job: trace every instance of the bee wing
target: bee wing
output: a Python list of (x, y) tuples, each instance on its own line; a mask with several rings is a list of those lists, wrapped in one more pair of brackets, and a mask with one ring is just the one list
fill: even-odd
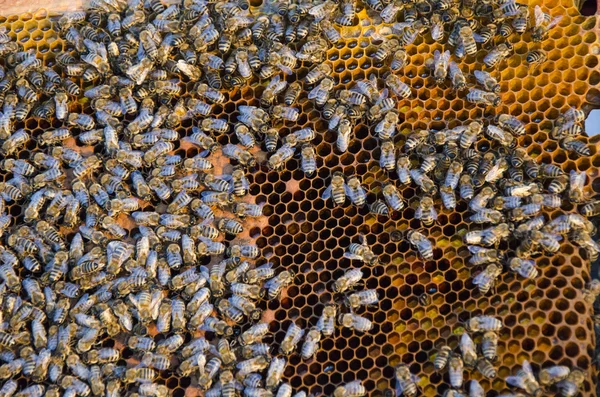
[(393, 30), (402, 31), (406, 28), (412, 26), (412, 23), (408, 22), (398, 22), (400, 23), (395, 23), (391, 26)]
[(451, 51), (447, 50), (442, 54), (441, 55), (441, 59), (444, 64), (447, 64), (449, 62), (450, 58), (450, 52)]
[(252, 115), (253, 111), (255, 108), (252, 106), (244, 105), (242, 105), (238, 107), (238, 109), (241, 114)]
[(537, 27), (543, 24), (543, 23), (545, 19), (545, 13), (544, 13), (539, 5), (536, 5), (534, 9), (534, 14), (535, 26)]
[(487, 251), (487, 249), (479, 246), (477, 246), (469, 245), (468, 248), (471, 254), (478, 254), (476, 253)]
[(488, 283), (490, 279), (490, 278), (487, 271), (485, 270), (475, 276), (472, 281), (474, 285), (483, 285)]
[(377, 101), (378, 103), (388, 98), (389, 94), (389, 92), (388, 88), (384, 88), (381, 92)]
[(289, 67), (281, 64), (277, 64), (277, 66), (284, 74), (288, 75), (292, 75), (293, 73), (292, 69)]
[(547, 28), (549, 29), (555, 26), (562, 20), (563, 16), (561, 15), (554, 17), (548, 24)]
[(316, 98), (319, 93), (321, 90), (320, 86), (318, 85), (312, 89), (309, 93), (308, 95), (308, 99), (312, 99)]
[(332, 189), (332, 184), (325, 189), (325, 190), (322, 195), (322, 198), (325, 200), (329, 199), (331, 197)]
[(216, 178), (224, 180), (228, 182), (230, 182), (234, 179), (233, 178), (231, 174), (221, 174), (223, 175), (216, 176)]
[(211, 244), (215, 242), (214, 241), (208, 238), (203, 236), (199, 236), (199, 240), (207, 244)]
[(439, 50), (435, 50), (433, 59), (434, 65), (439, 63), (440, 59), (441, 59), (441, 55)]
[(507, 376), (505, 380), (507, 384), (511, 385), (512, 386), (517, 387), (524, 390), (526, 389), (526, 386), (524, 381), (522, 377), (518, 376)]
[(349, 252), (345, 252), (344, 255), (345, 258), (352, 260), (362, 260), (364, 259), (360, 256), (355, 254), (353, 254)]
[(482, 36), (475, 32), (473, 33), (473, 37), (475, 41), (475, 42), (480, 43), (484, 43), (485, 41), (485, 40)]
[(535, 380), (535, 379), (531, 365), (528, 360), (524, 360), (522, 364), (522, 369), (527, 375), (529, 377)]
[(474, 72), (474, 76), (479, 84), (483, 84), (489, 74), (488, 72), (483, 71), (479, 70), (475, 70)]
[(265, 89), (266, 90), (274, 90), (274, 89), (279, 83), (280, 79), (280, 75), (276, 75), (269, 83)]
[(398, 397), (402, 395), (404, 391), (404, 382), (399, 380), (400, 379), (396, 378), (396, 382), (395, 388), (396, 396)]
[(373, 31), (370, 35), (370, 36), (374, 41), (381, 42), (385, 40), (385, 39), (382, 35), (375, 31)]

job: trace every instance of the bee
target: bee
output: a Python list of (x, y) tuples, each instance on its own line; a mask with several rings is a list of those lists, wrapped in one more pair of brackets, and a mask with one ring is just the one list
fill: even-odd
[(346, 119), (342, 119), (339, 124), (337, 130), (338, 133), (336, 141), (336, 147), (340, 152), (345, 153), (348, 149), (351, 137), (352, 131), (352, 123)]
[(433, 199), (430, 197), (426, 196), (421, 199), (415, 213), (415, 218), (420, 220), (426, 226), (431, 226), (437, 219), (437, 212), (435, 209)]
[(513, 48), (509, 42), (500, 44), (493, 49), (484, 57), (483, 62), (488, 68), (492, 68), (499, 64), (503, 60), (510, 55)]
[(444, 38), (444, 23), (443, 18), (441, 14), (436, 12), (431, 17), (431, 36), (433, 40), (437, 42), (441, 42)]
[(363, 384), (361, 380), (356, 380), (347, 383), (343, 385), (337, 387), (333, 392), (333, 397), (362, 397), (367, 394), (366, 389)]
[(267, 375), (265, 381), (265, 387), (272, 389), (276, 387), (281, 381), (286, 364), (286, 360), (284, 358), (276, 357), (271, 360), (269, 367), (267, 371)]
[[(586, 197), (584, 190), (585, 183), (587, 179), (587, 175), (584, 171), (580, 172), (573, 170), (572, 169), (569, 178), (569, 198), (571, 202), (578, 203), (585, 201)], [(556, 172), (563, 172), (559, 168)]]
[[(406, 99), (412, 97), (412, 92), (410, 87), (406, 84), (397, 76), (393, 74), (390, 74), (386, 77), (385, 82), (386, 85), (397, 97)], [(394, 114), (393, 112), (389, 114)]]
[(571, 136), (565, 136), (560, 142), (560, 146), (564, 149), (572, 153), (575, 153), (580, 156), (590, 156), (591, 152), (588, 146), (584, 143)]
[(308, 99), (315, 100), (316, 106), (322, 107), (329, 99), (329, 97), (334, 86), (334, 81), (329, 78), (323, 78), (317, 86), (312, 89), (308, 94)]
[(483, 359), (479, 359), (476, 367), (479, 372), (485, 377), (489, 379), (492, 379), (496, 377), (496, 371), (492, 364), (486, 359), (485, 358)]
[(467, 88), (466, 79), (463, 73), (459, 67), (454, 61), (449, 61), (448, 71), (450, 79), (455, 90), (459, 91), (463, 91)]
[(394, 171), (396, 164), (395, 151), (394, 142), (387, 140), (381, 143), (380, 166), (385, 169), (389, 171)]
[(280, 345), (280, 353), (287, 355), (291, 354), (295, 349), (303, 335), (304, 335), (304, 331), (293, 322), (292, 322), (288, 328), (283, 340)]
[(531, 65), (535, 66), (539, 65), (547, 60), (548, 57), (546, 52), (542, 50), (531, 50), (533, 51), (529, 51), (526, 57), (526, 61)]
[(280, 105), (277, 105), (272, 108), (272, 117), (275, 119), (282, 119), (286, 121), (297, 121), (300, 114), (299, 110), (297, 108)]
[(330, 186), (325, 189), (322, 196), (323, 199), (326, 200), (332, 197), (335, 204), (338, 205), (344, 205), (346, 198), (346, 184), (344, 175), (340, 172), (335, 171), (333, 175)]
[(381, 121), (376, 124), (375, 128), (375, 132), (381, 140), (388, 140), (393, 138), (397, 130), (397, 126), (399, 119), (398, 113), (390, 111), (384, 117)]
[(401, 211), (404, 207), (404, 203), (401, 196), (399, 192), (394, 185), (390, 183), (386, 183), (384, 186), (382, 191), (386, 202), (394, 211)]
[(396, 391), (396, 396), (403, 395), (407, 397), (415, 397), (418, 391), (417, 383), (421, 380), (419, 378), (411, 373), (407, 365), (401, 364), (395, 367)]
[(583, 384), (585, 378), (585, 374), (581, 370), (577, 369), (573, 369), (565, 380), (560, 381), (556, 385), (561, 395), (565, 397), (573, 397), (577, 395)]
[(281, 147), (269, 158), (268, 163), (269, 168), (273, 170), (278, 170), (282, 169), (285, 165), (294, 155), (295, 151), (293, 147), (288, 142)]
[(463, 376), (464, 366), (462, 358), (458, 355), (454, 354), (449, 358), (448, 369), (450, 382), (451, 386), (457, 388), (461, 388), (464, 380)]
[(434, 359), (434, 367), (436, 371), (441, 371), (447, 366), (449, 359), (452, 354), (452, 350), (449, 346), (445, 345), (438, 350), (438, 351), (435, 358)]
[(230, 159), (238, 161), (242, 166), (247, 167), (254, 167), (256, 164), (256, 159), (247, 151), (235, 145), (231, 144), (224, 145), (222, 148), (223, 155)]
[(477, 352), (475, 344), (467, 332), (465, 332), (461, 337), (459, 345), (461, 352), (462, 362), (469, 367), (474, 367), (476, 363), (477, 359)]
[(353, 204), (359, 207), (365, 206), (366, 202), (366, 193), (364, 189), (361, 185), (359, 179), (355, 176), (351, 176), (353, 177), (349, 177), (345, 186), (345, 191), (346, 195), (350, 198)]
[(264, 284), (264, 288), (268, 290), (268, 296), (271, 300), (276, 298), (285, 287), (286, 289), (288, 285), (291, 284), (294, 279), (295, 275), (290, 271), (283, 271), (273, 278), (268, 281)]
[[(331, 75), (332, 69), (330, 65), (326, 63), (321, 64), (316, 66), (310, 71), (308, 73), (305, 78), (305, 82), (311, 85), (316, 83), (328, 76)], [(288, 107), (292, 105), (285, 102)], [(298, 88), (293, 88), (299, 90), (299, 86)], [(288, 95), (286, 92), (286, 98)], [(290, 98), (292, 97), (290, 94)], [(290, 88), (291, 90), (291, 85)], [(296, 97), (297, 99), (297, 94)]]
[(378, 295), (376, 290), (371, 289), (369, 290), (365, 290), (353, 293), (346, 298), (346, 302), (351, 309), (355, 309), (361, 306), (366, 306), (378, 304), (379, 300)]
[(486, 92), (475, 88), (470, 88), (467, 94), (466, 99), (470, 102), (476, 104), (480, 104), (490, 106), (499, 106), (501, 102), (501, 98), (495, 94), (490, 92)]
[(264, 106), (268, 106), (272, 105), (272, 104), (279, 94), (285, 90), (287, 86), (287, 82), (285, 80), (281, 81), (281, 77), (278, 75), (271, 80), (263, 92), (261, 98), (261, 104)]
[(224, 95), (220, 92), (210, 87), (206, 84), (203, 83), (196, 86), (196, 91), (199, 96), (213, 103), (218, 104), (223, 104), (226, 99)]
[(415, 230), (408, 231), (407, 237), (410, 243), (416, 248), (423, 259), (428, 260), (433, 260), (433, 246), (431, 242), (421, 233)]
[(290, 84), (285, 92), (283, 101), (286, 106), (291, 106), (295, 103), (299, 96), (301, 92), (301, 87), (300, 83), (296, 82), (294, 82)]
[(366, 332), (370, 331), (373, 327), (373, 323), (368, 319), (352, 313), (347, 313), (345, 314), (340, 314), (338, 318), (339, 324), (344, 327), (353, 329), (359, 332)]
[(222, 361), (217, 357), (213, 357), (208, 361), (204, 367), (204, 370), (202, 371), (198, 380), (199, 387), (203, 390), (207, 390), (212, 384), (214, 378), (217, 374), (222, 365)]
[[(263, 370), (269, 366), (269, 358), (263, 355), (259, 355), (259, 356), (243, 361), (237, 363), (235, 367), (238, 368), (237, 378), (243, 378), (247, 376), (252, 373)], [(281, 363), (276, 364), (281, 366)]]
[(562, 19), (562, 15), (553, 18), (549, 15), (543, 12), (540, 6), (536, 5), (534, 9), (534, 17), (535, 25), (532, 29), (531, 35), (534, 42), (540, 42), (546, 38), (550, 29), (558, 24)]
[(301, 149), (301, 169), (306, 175), (310, 177), (316, 172), (317, 168), (316, 154), (314, 146), (308, 144), (304, 144)]
[(305, 360), (312, 358), (316, 353), (319, 347), (319, 343), (321, 339), (321, 333), (318, 327), (312, 327), (308, 332), (304, 343), (301, 350), (301, 357)]
[(325, 336), (332, 336), (335, 331), (335, 320), (337, 313), (337, 306), (334, 304), (327, 304), (323, 309), (322, 315), (318, 318), (317, 327), (321, 332)]
[(344, 257), (353, 260), (358, 260), (363, 262), (371, 266), (375, 266), (379, 264), (378, 257), (372, 251), (368, 246), (365, 238), (361, 235), (361, 243), (352, 243), (348, 246), (347, 250), (344, 254)]
[(446, 51), (441, 53), (437, 49), (434, 53), (434, 57), (426, 62), (426, 64), (432, 71), (435, 80), (438, 85), (443, 84), (447, 76), (450, 58), (450, 52)]

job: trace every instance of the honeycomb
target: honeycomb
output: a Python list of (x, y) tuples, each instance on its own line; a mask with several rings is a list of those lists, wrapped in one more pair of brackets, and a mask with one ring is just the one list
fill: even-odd
[[(330, 284), (347, 269), (359, 265), (342, 257), (346, 247), (363, 235), (382, 264), (371, 268), (363, 267), (365, 287), (378, 290), (381, 304), (363, 310), (375, 324), (374, 330), (363, 335), (342, 327), (334, 338), (324, 338), (316, 357), (308, 362), (291, 355), (284, 377), (294, 389), (317, 395), (330, 395), (339, 384), (361, 378), (370, 396), (391, 396), (393, 389), (394, 366), (405, 362), (421, 380), (419, 384), (425, 397), (441, 395), (448, 386), (447, 374), (435, 373), (431, 359), (443, 342), (455, 347), (463, 331), (462, 322), (478, 313), (500, 317), (506, 326), (500, 331), (498, 377), (491, 382), (473, 371), (490, 397), (507, 390), (503, 378), (516, 372), (523, 360), (529, 360), (537, 367), (550, 363), (580, 367), (588, 373), (582, 396), (594, 395), (597, 381), (594, 360), (595, 340), (591, 306), (582, 300), (582, 287), (591, 279), (589, 265), (579, 248), (566, 241), (557, 256), (539, 258), (540, 277), (535, 280), (522, 279), (511, 273), (503, 274), (494, 294), (481, 296), (472, 282), (471, 269), (466, 264), (469, 254), (461, 239), (470, 227), (466, 222), (467, 204), (459, 201), (455, 211), (441, 210), (436, 224), (425, 229), (435, 242), (434, 261), (423, 262), (407, 241), (396, 241), (391, 231), (421, 227), (413, 217), (419, 197), (414, 186), (401, 191), (408, 205), (388, 218), (378, 217), (354, 206), (337, 207), (320, 197), (334, 171), (360, 175), (372, 202), (388, 177), (378, 164), (380, 150), (370, 126), (357, 124), (347, 153), (340, 155), (334, 150), (336, 134), (328, 130), (320, 112), (303, 92), (298, 104), (302, 112), (297, 122), (286, 122), (280, 132), (283, 137), (298, 128), (311, 127), (316, 131), (317, 176), (306, 178), (295, 157), (279, 173), (262, 168), (249, 175), (251, 200), (264, 205), (265, 218), (248, 225), (248, 236), (256, 241), (263, 258), (297, 274), (295, 281), (279, 298), (262, 304), (276, 342), (281, 342), (291, 321), (305, 328), (315, 325), (325, 304), (335, 301)], [(531, 1), (531, 5), (540, 4), (551, 14), (565, 16), (546, 41), (534, 44), (513, 34), (514, 54), (497, 69), (503, 103), (498, 109), (475, 107), (460, 97), (449, 87), (438, 87), (428, 76), (424, 61), (443, 46), (426, 37), (407, 49), (411, 62), (405, 67), (403, 80), (416, 90), (414, 98), (400, 102), (400, 131), (396, 140), (414, 130), (451, 128), (471, 120), (486, 119), (500, 112), (516, 116), (527, 125), (527, 134), (518, 141), (540, 163), (555, 163), (568, 173), (571, 169), (588, 172), (586, 191), (591, 195), (600, 193), (599, 137), (584, 138), (593, 152), (589, 158), (580, 158), (568, 153), (549, 137), (553, 119), (571, 106), (587, 110), (600, 107), (599, 17), (581, 15), (577, 4), (570, 0)], [(341, 29), (345, 42), (327, 52), (338, 88), (373, 74), (381, 78), (385, 71), (371, 59), (377, 47), (370, 41), (369, 34), (383, 25), (365, 8), (358, 15), (361, 26)], [(37, 50), (46, 65), (53, 65), (56, 55), (69, 47), (56, 33), (53, 15), (43, 10), (33, 13), (0, 18), (0, 22), (25, 48)], [(214, 116), (235, 123), (239, 105), (257, 105), (265, 84), (256, 84), (229, 91), (226, 103), (214, 106)], [(188, 378), (165, 370), (158, 382), (167, 385), (175, 397), (201, 395)], [(16, 126), (38, 138), (46, 129), (61, 127), (30, 117)], [(528, 50), (540, 47), (548, 53), (548, 60), (535, 71), (524, 62)], [(176, 146), (175, 154), (194, 157), (198, 150), (182, 141)], [(131, 366), (131, 352), (119, 341), (105, 340), (102, 345), (123, 348), (122, 356)], [(34, 139), (16, 156), (26, 160), (38, 149)], [(466, 73), (482, 68), (482, 52), (474, 62), (460, 64)], [(70, 111), (92, 114), (88, 102), (73, 104)], [(234, 134), (217, 136), (219, 144), (238, 143)], [(309, 68), (301, 66), (288, 80), (303, 79)], [(191, 120), (182, 123), (181, 136), (191, 135)], [(13, 205), (9, 210), (20, 222), (22, 209)], [(562, 211), (575, 210), (571, 204), (564, 203)], [(547, 215), (555, 218), (559, 210)], [(126, 225), (133, 235), (133, 225)]]

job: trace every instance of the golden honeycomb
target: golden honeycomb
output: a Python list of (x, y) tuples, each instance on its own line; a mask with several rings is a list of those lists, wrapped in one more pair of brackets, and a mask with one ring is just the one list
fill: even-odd
[[(291, 159), (280, 173), (262, 168), (249, 176), (251, 197), (258, 203), (265, 203), (264, 218), (249, 228), (249, 235), (261, 249), (261, 257), (298, 274), (294, 284), (282, 293), (280, 299), (263, 303), (275, 340), (280, 343), (291, 320), (304, 328), (315, 325), (324, 304), (334, 301), (330, 283), (355, 264), (343, 258), (344, 249), (362, 233), (382, 264), (364, 269), (365, 287), (377, 289), (381, 300), (377, 307), (364, 309), (376, 325), (372, 331), (361, 335), (344, 328), (333, 338), (324, 338), (315, 359), (304, 361), (292, 355), (284, 376), (294, 389), (317, 395), (330, 395), (338, 384), (361, 378), (370, 396), (391, 396), (395, 364), (408, 363), (413, 374), (420, 376), (423, 395), (430, 397), (442, 394), (448, 385), (447, 375), (435, 373), (431, 359), (442, 342), (457, 346), (463, 321), (476, 314), (495, 315), (504, 321), (499, 344), (498, 377), (491, 382), (475, 374), (490, 397), (507, 390), (503, 379), (517, 370), (525, 358), (538, 367), (552, 362), (584, 369), (588, 375), (582, 396), (594, 395), (597, 381), (594, 360), (595, 339), (591, 305), (582, 300), (582, 288), (590, 279), (590, 266), (581, 249), (566, 241), (558, 255), (537, 259), (541, 277), (528, 281), (509, 273), (503, 274), (494, 294), (481, 296), (471, 281), (471, 269), (465, 263), (469, 254), (461, 239), (468, 230), (466, 202), (459, 202), (455, 211), (441, 210), (437, 223), (428, 229), (428, 236), (435, 241), (435, 260), (423, 263), (407, 241), (393, 241), (389, 232), (421, 226), (413, 217), (418, 198), (415, 187), (404, 188), (403, 195), (409, 203), (401, 213), (394, 212), (388, 220), (352, 206), (337, 207), (320, 198), (334, 170), (359, 175), (373, 199), (388, 176), (378, 167), (379, 147), (370, 126), (357, 124), (348, 152), (340, 155), (334, 149), (336, 134), (327, 130), (326, 123), (304, 91), (300, 99), (301, 116), (296, 123), (286, 122), (280, 134), (284, 136), (297, 127), (312, 127), (317, 133), (318, 174), (308, 179), (300, 169), (298, 159)], [(438, 130), (501, 113), (517, 116), (527, 127), (527, 134), (518, 141), (540, 163), (556, 163), (565, 171), (586, 171), (588, 178), (586, 189), (590, 195), (600, 194), (600, 137), (584, 138), (593, 153), (589, 158), (580, 158), (568, 153), (549, 137), (553, 119), (571, 106), (587, 110), (600, 107), (600, 17), (582, 15), (573, 0), (534, 0), (529, 6), (540, 5), (552, 15), (565, 15), (546, 41), (535, 43), (513, 34), (514, 54), (497, 69), (503, 103), (498, 109), (475, 107), (449, 88), (438, 87), (428, 76), (424, 61), (443, 46), (427, 37), (406, 48), (411, 59), (403, 73), (403, 80), (415, 90), (414, 98), (400, 102), (401, 133), (396, 140), (416, 129)], [(343, 43), (328, 51), (327, 56), (339, 88), (373, 74), (381, 78), (385, 70), (371, 59), (377, 47), (370, 42), (369, 33), (382, 28), (379, 18), (363, 8), (358, 15), (359, 27), (342, 28)], [(70, 49), (57, 34), (51, 14), (45, 11), (0, 18), (0, 22), (25, 48), (37, 50), (46, 65), (53, 65), (56, 54)], [(235, 119), (240, 105), (258, 105), (264, 85), (255, 84), (226, 92), (227, 102), (214, 107), (214, 117)], [(158, 382), (167, 385), (176, 397), (200, 395), (187, 377), (178, 378), (174, 371), (165, 371)], [(16, 125), (36, 137), (48, 129), (60, 127), (44, 121), (30, 118)], [(547, 51), (549, 59), (536, 70), (525, 63), (526, 52), (537, 47)], [(461, 67), (469, 73), (482, 68), (482, 51), (472, 63), (462, 62)], [(174, 153), (193, 157), (198, 151), (182, 142)], [(17, 158), (29, 158), (37, 148), (33, 139)], [(86, 102), (72, 105), (71, 111), (93, 113)], [(218, 136), (219, 144), (238, 143), (234, 134)], [(288, 80), (303, 79), (309, 68), (301, 66)], [(191, 135), (191, 120), (182, 124), (180, 136)], [(9, 213), (22, 220), (21, 208), (12, 206)], [(119, 341), (105, 340), (102, 346), (123, 346)], [(431, 302), (424, 306), (419, 297), (427, 293)], [(563, 204), (564, 212), (577, 209), (569, 203)], [(122, 358), (128, 360), (132, 353), (124, 347)], [(259, 0), (251, 6), (260, 7)]]

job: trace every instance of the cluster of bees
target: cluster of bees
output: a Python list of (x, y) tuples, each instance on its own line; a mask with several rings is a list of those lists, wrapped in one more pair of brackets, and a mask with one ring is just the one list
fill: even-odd
[[(452, 54), (458, 62), (462, 60), (473, 61), (480, 51), (485, 51), (483, 62), (488, 69), (496, 68), (513, 53), (513, 45), (507, 40), (511, 35), (528, 33), (533, 42), (542, 42), (548, 35), (549, 30), (561, 21), (562, 16), (553, 17), (543, 11), (540, 6), (535, 6), (532, 18), (530, 7), (512, 0), (500, 2), (488, 2), (445, 0), (420, 0), (415, 2), (401, 1), (391, 1), (387, 4), (377, 1), (370, 7), (379, 12), (383, 23), (392, 24), (393, 34), (389, 37), (384, 37), (378, 33), (373, 33), (373, 38), (382, 41), (374, 57), (375, 61), (382, 63), (391, 58), (390, 68), (392, 73), (398, 72), (407, 61), (406, 47), (411, 45), (420, 39), (426, 40), (428, 35), (435, 42), (447, 44), (451, 49), (441, 52), (436, 50), (432, 57), (426, 62), (437, 85), (444, 85), (447, 78), (451, 81), (451, 86), (457, 91), (463, 91), (469, 88), (466, 98), (468, 102), (490, 106), (497, 106), (502, 102), (498, 95), (500, 87), (494, 77), (487, 71), (476, 70), (473, 76), (482, 89), (473, 87), (456, 61), (451, 60)], [(547, 60), (547, 54), (542, 49), (533, 49), (527, 54), (526, 61), (535, 68)], [(400, 83), (407, 98), (410, 94), (411, 89), (396, 76), (395, 77)]]
[(576, 368), (572, 369), (566, 366), (559, 365), (555, 365), (540, 369), (536, 377), (530, 363), (524, 359), (521, 369), (515, 374), (506, 378), (506, 383), (514, 387), (524, 391), (529, 395), (538, 397), (544, 395), (550, 394), (554, 390), (558, 391), (559, 395), (565, 397), (572, 397), (577, 395), (585, 379), (585, 373), (581, 370)]
[[(367, 204), (367, 193), (356, 176), (346, 178), (340, 173), (334, 173), (329, 187), (324, 191), (323, 198), (331, 197), (336, 204), (342, 205), (348, 196), (355, 206), (368, 206), (373, 214), (388, 216), (392, 211), (401, 211), (404, 207), (401, 191), (403, 186), (416, 185), (421, 191), (414, 215), (424, 227), (431, 227), (437, 220), (436, 195), (440, 197), (442, 206), (449, 211), (456, 208), (458, 198), (466, 201), (471, 214), (467, 220), (483, 228), (469, 231), (464, 237), (472, 256), (468, 261), (472, 266), (487, 265), (485, 269), (474, 277), (473, 282), (483, 295), (490, 290), (503, 270), (502, 261), (511, 270), (527, 278), (535, 278), (538, 274), (533, 257), (540, 253), (553, 254), (559, 251), (561, 240), (567, 236), (586, 251), (592, 261), (598, 257), (600, 246), (591, 239), (596, 229), (588, 218), (599, 215), (600, 205), (598, 200), (590, 201), (583, 190), (587, 179), (585, 172), (572, 171), (568, 175), (557, 165), (536, 163), (523, 148), (516, 147), (516, 139), (525, 133), (525, 126), (513, 116), (501, 114), (486, 126), (479, 122), (439, 131), (420, 130), (409, 135), (400, 149), (390, 140), (381, 137), (380, 166), (391, 173), (396, 173), (400, 184), (390, 181), (384, 183), (381, 189), (384, 200), (377, 199)], [(576, 139), (581, 132), (579, 124), (584, 117), (581, 111), (570, 109), (559, 117), (555, 124), (553, 135), (562, 138), (561, 145), (577, 156), (589, 154), (589, 148)], [(405, 236), (414, 245), (425, 260), (433, 259), (433, 246), (423, 233), (411, 229)], [(546, 219), (542, 210), (560, 208), (565, 200), (581, 205), (580, 214), (566, 213), (551, 220)], [(365, 263), (376, 264), (378, 259), (365, 245), (354, 244), (349, 249), (349, 253), (360, 256)], [(512, 256), (498, 249), (503, 241), (510, 243), (512, 239), (520, 243)], [(569, 140), (577, 142), (577, 148), (564, 142)], [(486, 146), (491, 148), (484, 153), (477, 148)]]
[[(511, 53), (508, 41), (494, 46), (496, 32), (505, 37), (528, 30), (529, 9), (515, 2), (393, 1), (366, 0), (365, 5), (398, 31), (397, 38), (385, 38), (373, 56), (378, 63), (392, 59), (382, 87), (375, 77), (358, 81), (349, 89), (336, 89), (331, 66), (324, 62), (328, 49), (344, 40), (336, 27), (357, 25), (360, 3), (354, 0), (311, 2), (270, 1), (259, 13), (251, 13), (248, 1), (189, 1), (167, 5), (158, 0), (93, 0), (88, 11), (66, 13), (55, 24), (69, 51), (55, 54), (54, 65), (44, 64), (33, 51), (24, 51), (5, 30), (0, 32), (0, 145), (4, 182), (0, 182), (0, 291), (3, 319), (0, 330), (0, 395), (24, 397), (92, 395), (167, 396), (170, 392), (157, 378), (164, 372), (186, 377), (208, 397), (282, 397), (305, 397), (282, 380), (288, 356), (295, 351), (305, 332), (292, 322), (276, 353), (261, 309), (264, 299), (275, 299), (295, 278), (290, 270), (277, 273), (270, 263), (254, 264), (261, 254), (257, 246), (240, 238), (248, 219), (262, 216), (262, 206), (248, 202), (248, 171), (262, 165), (255, 154), (261, 141), (269, 155), (263, 165), (278, 171), (298, 152), (305, 175), (314, 175), (318, 165), (312, 141), (318, 132), (305, 127), (280, 138), (280, 127), (299, 121), (298, 99), (305, 94), (321, 110), (330, 130), (337, 132), (336, 149), (347, 151), (355, 123), (368, 122), (381, 142), (381, 167), (397, 174), (402, 186), (414, 182), (425, 194), (415, 213), (425, 227), (436, 221), (434, 198), (439, 191), (445, 209), (456, 208), (455, 189), (475, 213), (470, 221), (494, 226), (466, 237), (470, 245), (496, 246), (514, 230), (524, 243), (508, 266), (528, 278), (534, 274), (529, 256), (538, 250), (554, 252), (557, 235), (568, 235), (593, 257), (600, 252), (587, 218), (600, 214), (600, 201), (584, 204), (581, 212), (546, 222), (538, 213), (545, 207), (556, 207), (564, 191), (574, 203), (584, 203), (585, 173), (567, 176), (551, 166), (538, 166), (520, 149), (510, 152), (525, 128), (514, 117), (502, 115), (485, 129), (485, 136), (498, 147), (481, 155), (474, 148), (482, 139), (484, 127), (479, 123), (438, 132), (418, 131), (410, 135), (399, 155), (394, 142), (398, 129), (397, 101), (410, 97), (413, 91), (396, 74), (409, 62), (405, 48), (430, 29), (434, 41), (446, 39), (458, 59), (475, 55), (479, 47), (493, 46), (483, 61), (492, 69)], [(325, 306), (316, 326), (308, 330), (299, 354), (306, 360), (313, 358), (322, 336), (333, 336), (337, 325), (368, 333), (373, 322), (354, 312), (379, 300), (375, 290), (350, 292), (362, 279), (361, 269), (353, 269), (334, 282), (334, 293), (348, 293), (343, 303)], [(404, 208), (401, 190), (392, 181), (383, 187), (383, 199), (370, 203), (358, 177), (337, 173), (324, 195), (343, 205), (347, 195), (356, 206), (368, 205), (373, 213), (384, 216)], [(236, 89), (258, 79), (266, 83), (255, 105), (237, 106), (237, 123), (214, 117), (214, 109), (229, 100), (221, 89)], [(589, 150), (576, 139), (584, 115), (574, 109), (558, 118), (552, 134), (566, 150), (589, 156)], [(449, 78), (456, 90), (466, 90), (467, 80), (448, 52), (436, 52), (429, 64), (438, 85)], [(477, 265), (491, 263), (476, 283), (482, 291), (492, 286), (504, 257), (495, 249), (471, 247)], [(497, 106), (499, 85), (489, 72), (478, 71), (474, 76), (482, 89), (470, 88), (468, 102)], [(396, 367), (396, 393), (414, 396), (418, 380), (404, 364)], [(351, 244), (345, 256), (375, 266), (379, 261), (365, 242)], [(557, 20), (535, 8), (534, 41), (543, 40)], [(425, 259), (433, 259), (433, 246), (424, 233), (412, 229), (406, 236)], [(367, 391), (359, 380), (336, 387), (334, 397), (361, 397)], [(28, 118), (42, 119), (54, 126), (41, 134), (24, 129)], [(220, 152), (235, 165), (218, 175), (210, 156)], [(191, 158), (173, 153), (184, 141), (200, 152)], [(300, 64), (313, 65), (303, 81), (289, 81)], [(218, 145), (216, 136), (234, 133), (239, 144)], [(125, 346), (134, 353), (126, 366), (119, 350)], [(546, 58), (540, 50), (527, 56), (532, 64)], [(11, 215), (8, 205), (23, 207), (22, 218)], [(37, 145), (30, 158), (20, 158), (19, 151)], [(183, 136), (181, 126), (193, 123), (190, 136)], [(577, 384), (574, 370), (562, 381)], [(116, 340), (113, 347), (102, 345), (106, 337)], [(549, 182), (547, 194), (539, 181)]]
[[(456, 352), (449, 346), (445, 345), (440, 348), (433, 362), (436, 371), (441, 371), (447, 368), (449, 381), (451, 386), (444, 394), (448, 397), (458, 397), (466, 395), (460, 390), (464, 385), (464, 369), (477, 369), (485, 378), (494, 379), (497, 374), (493, 364), (497, 359), (498, 333), (502, 327), (502, 323), (499, 319), (489, 316), (476, 316), (468, 320), (466, 324), (467, 331), (462, 334), (459, 344), (460, 353)], [(485, 396), (485, 391), (477, 380), (470, 380), (468, 397), (480, 397)], [(479, 349), (469, 334), (469, 332), (476, 333), (483, 332)]]

